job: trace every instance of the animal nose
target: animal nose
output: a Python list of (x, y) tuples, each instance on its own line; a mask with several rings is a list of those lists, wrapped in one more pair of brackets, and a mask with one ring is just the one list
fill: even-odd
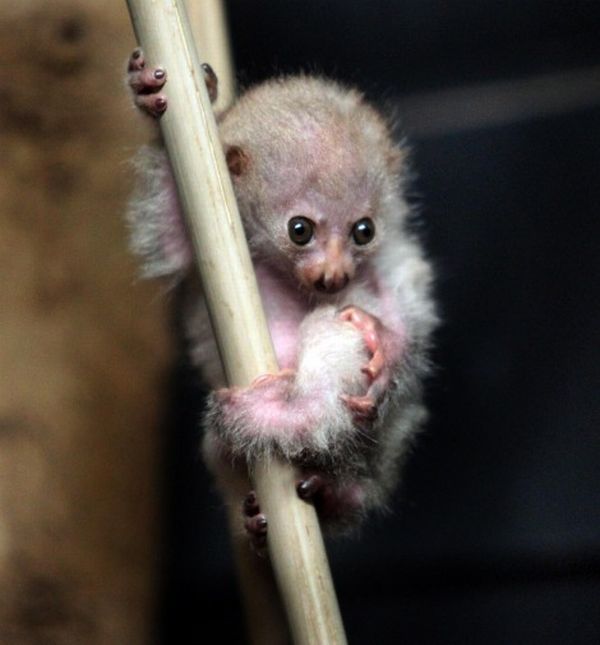
[(341, 291), (349, 283), (349, 275), (345, 273), (344, 274), (327, 277), (324, 275), (314, 282), (314, 288), (318, 291), (332, 294)]

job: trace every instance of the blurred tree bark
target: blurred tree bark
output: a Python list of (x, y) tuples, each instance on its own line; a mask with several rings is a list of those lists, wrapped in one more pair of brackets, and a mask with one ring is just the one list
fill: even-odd
[(0, 290), (0, 643), (148, 643), (151, 639), (157, 582), (160, 508), (160, 424), (171, 352), (167, 334), (165, 299), (157, 297), (157, 285), (136, 283), (134, 261), (128, 256), (122, 214), (131, 182), (127, 161), (148, 133), (130, 105), (123, 83), (124, 63), (134, 42), (124, 1), (114, 0), (96, 3), (81, 1), (0, 0), (0, 275), (3, 281)]

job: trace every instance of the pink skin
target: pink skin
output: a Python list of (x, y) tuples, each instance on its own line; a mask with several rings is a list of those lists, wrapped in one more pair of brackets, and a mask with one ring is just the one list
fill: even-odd
[[(301, 294), (290, 289), (288, 284), (274, 276), (273, 272), (259, 265), (256, 269), (261, 293), (278, 361), (283, 368), (278, 374), (259, 376), (249, 388), (226, 388), (219, 391), (220, 401), (224, 404), (247, 404), (257, 421), (273, 428), (274, 433), (279, 432), (283, 424), (290, 431), (306, 431), (311, 419), (319, 410), (318, 396), (306, 401), (295, 400), (296, 406), (291, 406), (289, 400), (297, 359), (299, 337), (298, 328), (311, 309)], [(391, 331), (376, 317), (357, 307), (347, 306), (340, 313), (340, 319), (357, 328), (362, 334), (372, 359), (361, 369), (369, 377), (369, 387), (363, 396), (342, 396), (344, 401), (353, 413), (357, 425), (362, 428), (371, 424), (376, 418), (378, 404), (389, 382), (390, 373), (389, 366), (398, 358), (401, 343), (397, 335)]]
[(253, 380), (251, 384), (251, 388), (264, 386), (272, 383), (282, 379), (287, 380), (295, 375), (295, 371), (291, 369), (286, 368), (276, 373), (272, 374), (267, 373), (260, 376)]
[(299, 326), (309, 310), (305, 302), (298, 293), (294, 292), (284, 280), (279, 278), (269, 269), (259, 264), (255, 268), (261, 294), (278, 363), (282, 369), (278, 373), (262, 375), (256, 378), (248, 388), (224, 388), (217, 391), (219, 401), (226, 409), (230, 406), (240, 405), (247, 406), (249, 413), (263, 429), (271, 429), (274, 435), (280, 432), (284, 426), (291, 432), (301, 432), (307, 425), (307, 421), (312, 414), (317, 414), (318, 410), (315, 402), (297, 402), (297, 407), (287, 404), (294, 381), (299, 339)]
[(255, 267), (259, 288), (276, 354), (278, 364), (281, 369), (296, 369), (299, 339), (299, 327), (310, 310), (305, 297), (296, 289), (290, 288), (290, 284), (283, 278), (274, 273), (270, 267), (257, 263)]
[(365, 395), (359, 396), (341, 395), (344, 401), (353, 412), (355, 423), (360, 426), (369, 425), (377, 417), (377, 404), (389, 383), (390, 373), (384, 350), (384, 338), (390, 335), (379, 319), (369, 314), (361, 308), (353, 306), (346, 306), (340, 313), (340, 318), (352, 325), (362, 333), (365, 344), (371, 354), (369, 362), (361, 370), (369, 377), (370, 385)]
[[(321, 407), (318, 384), (315, 384), (315, 394), (309, 397), (294, 396), (293, 389), (299, 342), (299, 326), (310, 310), (310, 306), (300, 293), (291, 289), (286, 281), (277, 277), (266, 267), (258, 265), (256, 269), (261, 293), (277, 358), (282, 369), (279, 373), (259, 376), (248, 388), (223, 388), (216, 393), (225, 413), (232, 410), (232, 406), (242, 406), (250, 417), (255, 420), (254, 426), (275, 436), (284, 428), (289, 432), (309, 432), (313, 419), (318, 418)], [(362, 428), (368, 427), (376, 418), (378, 404), (389, 382), (389, 362), (385, 359), (384, 346), (392, 347), (390, 338), (393, 334), (375, 317), (357, 307), (349, 306), (340, 311), (339, 318), (357, 328), (362, 334), (371, 357), (362, 370), (368, 378), (369, 386), (363, 396), (341, 396), (353, 415), (356, 425)]]
[(296, 434), (308, 432), (317, 419), (322, 408), (319, 396), (301, 397), (292, 395), (295, 375), (293, 370), (286, 369), (276, 374), (267, 374), (260, 376), (247, 388), (223, 388), (217, 391), (216, 395), (226, 418), (234, 418), (238, 410), (243, 410), (245, 415), (253, 420), (252, 426), (264, 436), (280, 436), (283, 428), (287, 432)]

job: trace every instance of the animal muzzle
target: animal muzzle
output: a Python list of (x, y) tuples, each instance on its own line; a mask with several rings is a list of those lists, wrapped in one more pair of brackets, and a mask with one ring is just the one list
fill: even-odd
[(352, 278), (354, 273), (354, 267), (351, 256), (344, 247), (343, 241), (338, 236), (330, 238), (321, 257), (316, 261), (305, 267), (304, 272), (305, 284), (309, 284), (318, 292), (331, 294), (336, 293), (344, 289)]
[(337, 274), (330, 275), (324, 274), (317, 279), (313, 284), (314, 287), (317, 291), (332, 294), (340, 291), (345, 288), (351, 277), (346, 273)]

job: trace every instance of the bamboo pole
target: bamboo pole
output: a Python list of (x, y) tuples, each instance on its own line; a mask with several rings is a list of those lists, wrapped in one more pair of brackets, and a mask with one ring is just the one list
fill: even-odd
[[(232, 483), (228, 472), (217, 474), (220, 491), (224, 498), (230, 529), (230, 538), (235, 561), (239, 586), (242, 597), (246, 628), (249, 642), (255, 645), (285, 645), (290, 642), (287, 621), (270, 562), (268, 558), (259, 558), (249, 549), (248, 539), (242, 526), (240, 510), (240, 501), (250, 488), (250, 481)], [(218, 99), (212, 106), (215, 115), (224, 110), (233, 102), (236, 91), (232, 56), (223, 0), (186, 0), (185, 5), (194, 40), (205, 58), (202, 62), (209, 62), (218, 77)]]
[[(160, 64), (168, 70), (169, 78), (168, 90), (169, 108), (161, 120), (161, 129), (174, 172), (181, 202), (191, 236), (213, 326), (228, 382), (232, 385), (248, 386), (255, 377), (278, 369), (258, 291), (252, 265), (199, 62), (184, 9), (179, 0), (127, 0), (132, 21), (137, 38), (151, 64)], [(262, 508), (269, 518), (269, 552), (288, 618), (295, 645), (343, 645), (346, 640), (316, 514), (312, 506), (299, 500), (295, 492), (295, 473), (291, 466), (274, 461), (258, 464), (252, 477)]]

